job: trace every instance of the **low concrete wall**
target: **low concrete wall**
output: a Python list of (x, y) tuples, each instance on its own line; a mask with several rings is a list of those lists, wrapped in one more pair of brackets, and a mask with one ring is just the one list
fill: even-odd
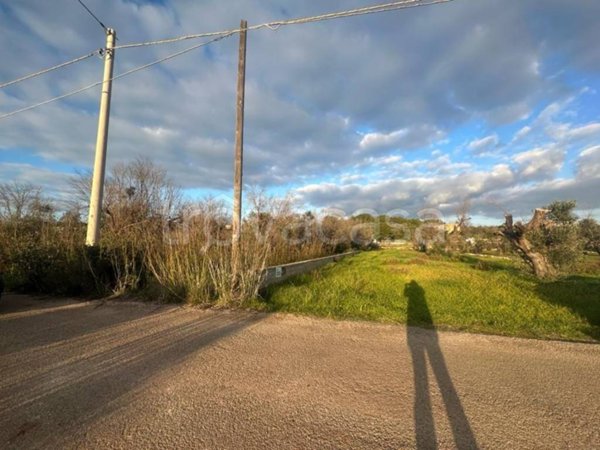
[(402, 248), (407, 247), (412, 245), (411, 241), (402, 240), (388, 241), (383, 240), (385, 241), (379, 241), (378, 243), (381, 248)]
[(313, 270), (331, 262), (336, 262), (347, 256), (352, 256), (359, 252), (355, 251), (339, 254), (338, 254), (310, 260), (302, 261), (276, 266), (269, 267), (264, 271), (266, 272), (262, 286), (266, 286), (283, 281), (292, 276), (302, 274)]

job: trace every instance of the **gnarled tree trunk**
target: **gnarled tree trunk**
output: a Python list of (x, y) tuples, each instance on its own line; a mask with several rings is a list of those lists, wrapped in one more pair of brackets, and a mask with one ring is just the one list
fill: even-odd
[(505, 222), (501, 229), (501, 234), (509, 240), (523, 258), (532, 268), (535, 275), (539, 278), (546, 278), (554, 274), (554, 269), (544, 254), (535, 251), (526, 236), (526, 232), (538, 229), (546, 225), (547, 221), (546, 216), (549, 210), (541, 209), (536, 209), (532, 218), (526, 225), (520, 222), (513, 224), (513, 217), (509, 213), (505, 217)]

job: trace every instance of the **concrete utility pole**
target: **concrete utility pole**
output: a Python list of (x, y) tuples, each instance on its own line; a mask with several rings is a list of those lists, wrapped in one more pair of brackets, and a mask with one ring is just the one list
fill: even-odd
[(100, 105), (94, 167), (89, 209), (86, 243), (87, 246), (97, 246), (100, 235), (100, 222), (102, 206), (105, 173), (107, 141), (108, 133), (110, 110), (112, 81), (116, 34), (115, 30), (108, 28), (106, 30), (106, 48), (104, 58), (104, 72)]
[(234, 181), (233, 213), (232, 226), (232, 267), (234, 280), (236, 279), (239, 266), (240, 250), (241, 222), (242, 198), (243, 158), (244, 111), (245, 83), (246, 50), (247, 24), (247, 20), (241, 20), (240, 25), (239, 55), (238, 68), (237, 97), (235, 144)]

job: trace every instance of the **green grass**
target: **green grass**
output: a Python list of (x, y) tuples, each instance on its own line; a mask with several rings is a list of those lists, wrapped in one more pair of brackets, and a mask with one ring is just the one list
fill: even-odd
[(600, 273), (564, 277), (551, 281), (540, 281), (522, 272), (513, 261), (481, 257), (463, 256), (458, 260), (429, 256), (409, 250), (389, 249), (364, 253), (268, 288), (263, 301), (255, 302), (253, 306), (272, 311), (281, 311), (343, 319), (362, 319), (429, 327), (525, 337), (596, 341), (600, 341)]

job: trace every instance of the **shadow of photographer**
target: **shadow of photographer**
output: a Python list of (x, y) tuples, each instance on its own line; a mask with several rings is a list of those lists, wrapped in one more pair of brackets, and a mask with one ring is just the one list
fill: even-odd
[[(413, 279), (404, 289), (404, 295), (408, 299), (407, 318), (407, 340), (412, 357), (414, 376), (415, 397), (414, 402), (414, 412), (416, 443), (417, 449), (429, 449), (438, 447), (428, 381), (427, 361), (428, 359), (441, 393), (451, 427), (455, 444), (460, 449), (477, 449), (477, 443), (451, 378), (438, 342), (437, 332), (433, 329), (434, 324), (427, 303), (424, 289)], [(432, 328), (431, 330), (424, 330), (416, 327)]]

